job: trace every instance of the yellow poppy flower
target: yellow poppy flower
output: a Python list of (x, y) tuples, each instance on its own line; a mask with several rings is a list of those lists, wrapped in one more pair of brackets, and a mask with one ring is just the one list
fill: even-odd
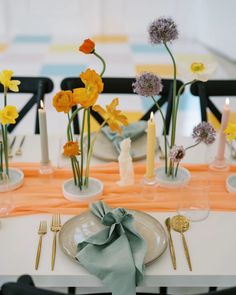
[(236, 140), (236, 124), (230, 123), (229, 122), (224, 132), (225, 133), (227, 138), (229, 142), (232, 142), (235, 138)]
[(73, 157), (79, 155), (80, 153), (79, 147), (77, 142), (70, 141), (68, 142), (63, 146), (64, 150), (63, 154), (66, 156), (71, 157)]
[(4, 107), (4, 109), (0, 110), (0, 121), (3, 125), (10, 124), (15, 124), (16, 121), (15, 120), (19, 115), (15, 106), (8, 106)]
[(106, 110), (99, 105), (97, 105), (93, 106), (93, 110), (97, 112), (102, 116), (109, 126), (113, 132), (116, 131), (121, 134), (122, 133), (121, 124), (125, 125), (126, 127), (128, 124), (128, 120), (126, 116), (119, 110), (116, 109), (119, 103), (119, 99), (117, 98), (115, 98), (111, 103), (111, 104), (106, 106)]
[(13, 71), (9, 70), (3, 70), (0, 74), (0, 82), (5, 88), (9, 89), (14, 92), (18, 92), (19, 90), (18, 84), (19, 86), (21, 82), (17, 80), (11, 80), (11, 79), (13, 75)]
[(74, 100), (76, 103), (81, 105), (82, 107), (87, 108), (94, 105), (96, 103), (98, 96), (103, 90), (104, 85), (103, 84), (102, 80), (99, 74), (98, 74), (93, 70), (87, 69), (85, 72), (81, 73), (80, 77), (83, 82), (86, 86), (83, 88), (77, 88), (73, 90), (73, 94)]

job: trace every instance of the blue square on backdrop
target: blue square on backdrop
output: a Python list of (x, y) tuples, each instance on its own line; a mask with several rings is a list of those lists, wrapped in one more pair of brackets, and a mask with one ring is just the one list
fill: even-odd
[[(188, 112), (186, 111), (192, 110), (196, 108), (198, 109), (199, 107), (199, 100), (194, 96), (190, 93), (189, 89), (185, 89), (187, 90), (181, 95), (179, 103), (179, 110)], [(144, 111), (145, 112), (152, 107), (154, 103), (152, 99), (148, 97), (141, 97), (142, 104), (142, 108)], [(166, 102), (162, 107), (162, 109), (164, 113), (166, 112), (167, 104)], [(159, 96), (155, 96), (155, 99), (158, 100), (159, 98)]]
[(81, 72), (86, 70), (87, 66), (86, 64), (46, 64), (44, 65), (43, 65), (40, 71), (40, 75), (45, 76), (79, 76), (79, 75)]
[(158, 45), (145, 44), (141, 43), (134, 43), (136, 44), (131, 44), (131, 48), (134, 53), (161, 53), (166, 54), (166, 51), (163, 45), (162, 44)]
[(18, 35), (14, 38), (13, 43), (49, 43), (51, 40), (52, 39), (51, 36), (47, 35)]

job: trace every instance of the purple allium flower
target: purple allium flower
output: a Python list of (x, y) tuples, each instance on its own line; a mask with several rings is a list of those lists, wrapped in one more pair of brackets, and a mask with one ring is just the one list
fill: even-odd
[(174, 162), (178, 162), (182, 160), (184, 158), (185, 154), (185, 150), (183, 146), (176, 146), (176, 145), (172, 147), (170, 151), (169, 156), (173, 163)]
[(195, 139), (196, 143), (198, 143), (203, 142), (208, 145), (214, 143), (214, 142), (216, 138), (216, 131), (212, 125), (210, 123), (206, 122), (202, 122), (193, 128), (192, 138)]
[(153, 21), (150, 25), (148, 29), (150, 41), (153, 44), (158, 44), (163, 43), (170, 42), (178, 38), (178, 32), (176, 23), (170, 18), (168, 18), (162, 17), (158, 19)]
[(154, 96), (159, 94), (162, 90), (163, 86), (161, 82), (161, 78), (160, 78), (157, 76), (155, 74), (146, 72), (147, 73), (142, 73), (140, 76), (136, 77), (136, 81), (132, 84), (134, 92), (141, 96)]

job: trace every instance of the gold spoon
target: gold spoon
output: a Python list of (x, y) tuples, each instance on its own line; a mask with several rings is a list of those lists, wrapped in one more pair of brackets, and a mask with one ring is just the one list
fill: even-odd
[(183, 245), (189, 268), (190, 271), (192, 271), (192, 268), (190, 256), (186, 240), (184, 234), (189, 228), (189, 223), (188, 219), (184, 216), (180, 215), (175, 215), (171, 220), (171, 226), (173, 229), (181, 234), (182, 238)]
[(176, 270), (177, 266), (176, 265), (176, 259), (174, 246), (171, 234), (171, 221), (169, 216), (167, 219), (166, 217), (165, 223), (168, 231), (169, 237), (169, 246), (172, 262), (174, 270)]

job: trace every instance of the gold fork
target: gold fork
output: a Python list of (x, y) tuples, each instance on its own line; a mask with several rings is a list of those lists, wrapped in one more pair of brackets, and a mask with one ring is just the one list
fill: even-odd
[(42, 244), (42, 240), (43, 234), (44, 236), (47, 232), (47, 222), (45, 221), (40, 221), (38, 232), (39, 237), (40, 236), (38, 244), (37, 254), (36, 255), (35, 268), (37, 271), (39, 264), (40, 259)]
[(57, 234), (57, 232), (59, 232), (61, 228), (61, 223), (60, 214), (55, 214), (57, 215), (53, 215), (52, 220), (51, 227), (51, 231), (54, 232), (54, 235), (52, 249), (51, 266), (51, 270), (54, 270), (55, 261), (56, 253)]

